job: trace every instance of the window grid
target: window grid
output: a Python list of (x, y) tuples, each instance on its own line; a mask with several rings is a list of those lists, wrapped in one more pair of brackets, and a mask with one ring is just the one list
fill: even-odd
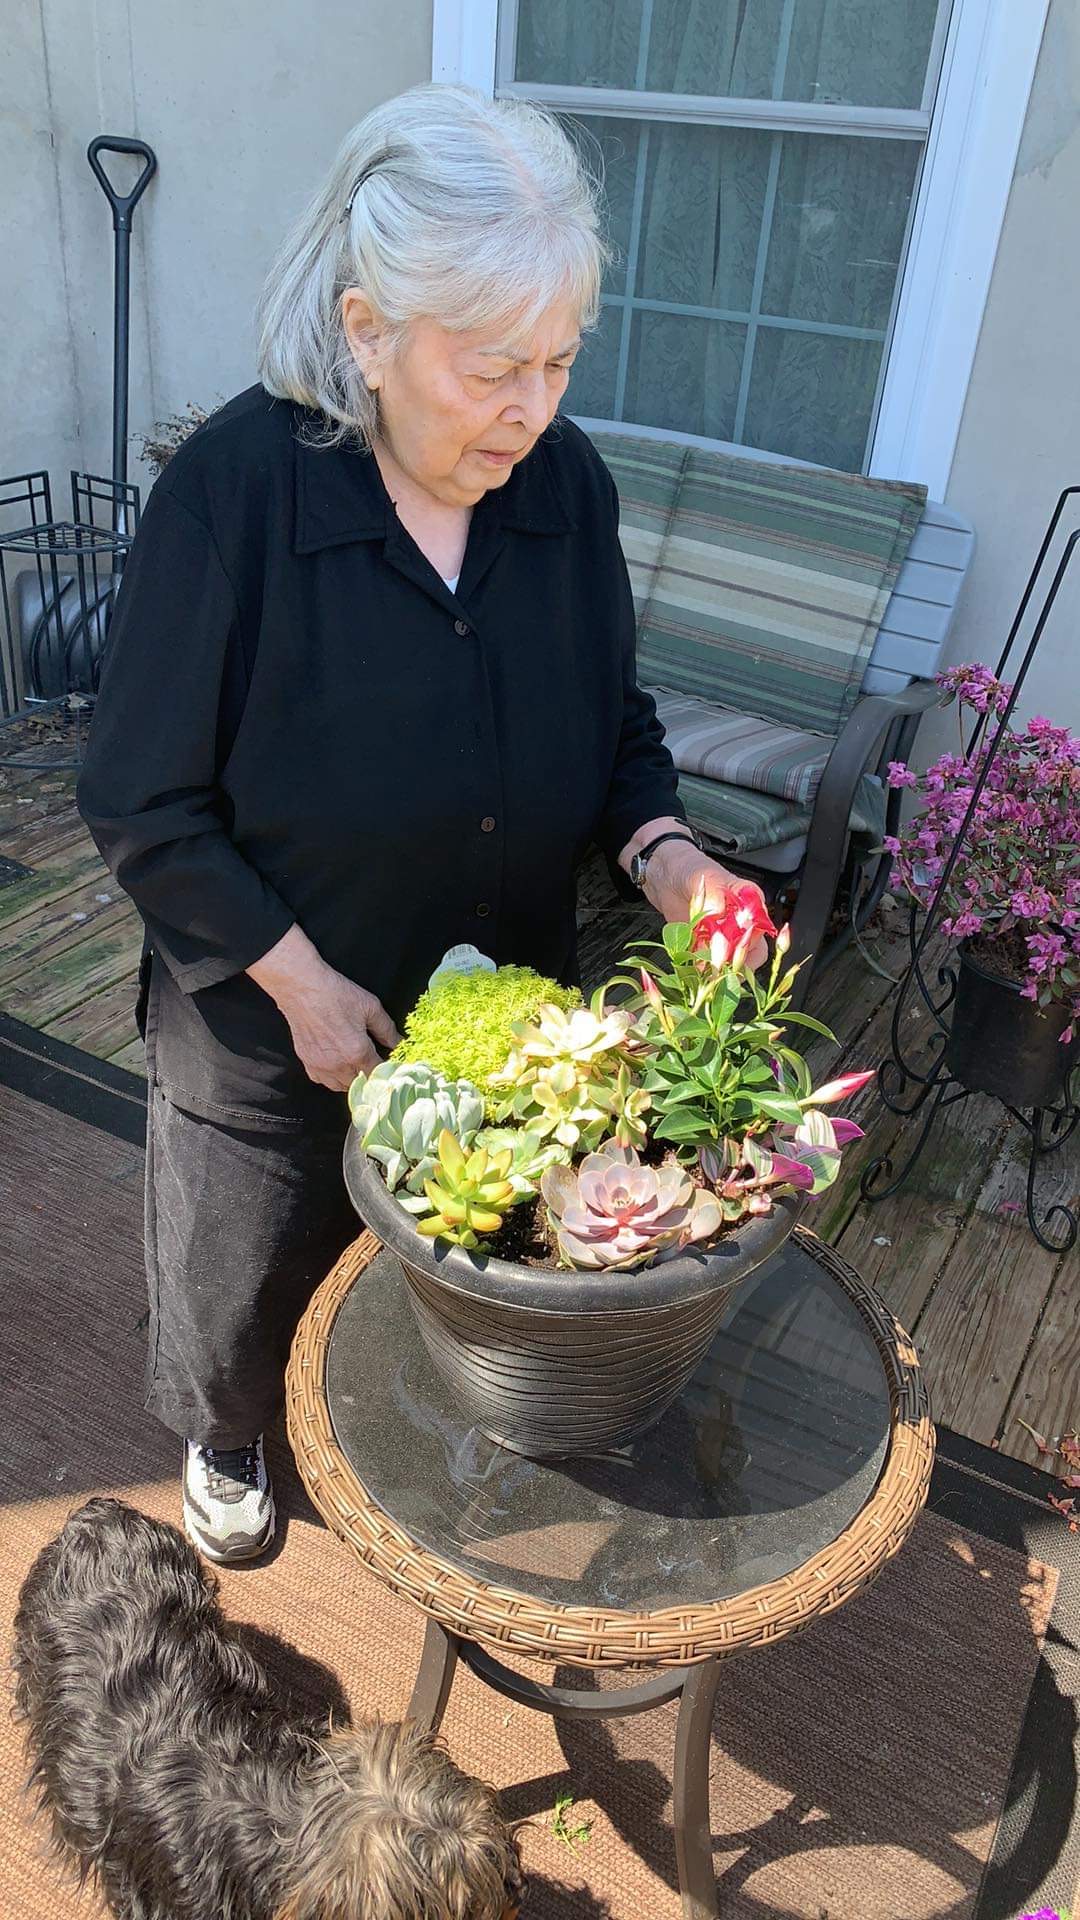
[[(643, 0), (633, 96), (602, 89), (516, 82), (514, 75), (519, 0), (500, 0), (495, 94), (525, 96), (581, 119), (627, 117), (638, 121), (638, 145), (623, 293), (602, 293), (603, 306), (622, 308), (613, 405), (613, 419), (623, 420), (634, 314), (647, 311), (739, 323), (747, 328), (731, 439), (742, 445), (758, 334), (761, 327), (882, 343), (883, 347), (862, 464), (869, 460), (919, 189), (919, 175), (914, 181), (887, 327), (871, 328), (764, 313), (761, 307), (785, 131), (797, 130), (844, 137), (904, 138), (916, 141), (925, 152), (953, 0), (939, 0), (919, 110), (839, 108), (810, 102), (784, 102), (782, 96), (797, 0), (784, 0), (774, 67), (772, 101), (703, 101), (701, 96), (660, 96), (644, 92), (654, 0)], [(650, 299), (634, 294), (642, 231), (650, 127), (653, 121), (731, 126), (751, 123), (772, 135), (750, 304), (745, 311)]]

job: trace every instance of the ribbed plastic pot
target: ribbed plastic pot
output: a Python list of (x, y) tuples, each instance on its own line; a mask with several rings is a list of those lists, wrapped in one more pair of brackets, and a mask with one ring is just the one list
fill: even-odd
[(1080, 1060), (1080, 1036), (1066, 1047), (1060, 1040), (1070, 1014), (1062, 1004), (1043, 1010), (1022, 995), (1019, 984), (985, 969), (961, 944), (956, 992), (945, 1061), (953, 1078), (972, 1090), (989, 1094), (1017, 1109), (1051, 1107), (1061, 1101), (1067, 1076)]
[(655, 1423), (685, 1384), (704, 1355), (736, 1287), (784, 1244), (803, 1207), (801, 1198), (779, 1199), (771, 1213), (732, 1228), (710, 1251), (692, 1250), (656, 1267), (604, 1274), (530, 1268), (422, 1237), (386, 1186), (379, 1168), (361, 1151), (357, 1135), (349, 1134), (343, 1159), (348, 1190), (359, 1215), (401, 1263), (418, 1326), (431, 1360), (474, 1425), (510, 1450), (538, 1459), (566, 1457), (621, 1446)]

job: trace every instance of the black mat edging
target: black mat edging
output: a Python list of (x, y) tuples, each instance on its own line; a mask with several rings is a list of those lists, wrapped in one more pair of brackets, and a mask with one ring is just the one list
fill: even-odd
[(61, 1113), (80, 1120), (138, 1147), (145, 1145), (146, 1083), (141, 1077), (40, 1032), (0, 1012), (0, 1084)]
[(1010, 1920), (1045, 1907), (1056, 1912), (1074, 1908), (1080, 1875), (1080, 1723), (1076, 1704), (1080, 1685), (1080, 1539), (1047, 1504), (1048, 1493), (1060, 1490), (1060, 1482), (1038, 1469), (941, 1428), (928, 1509), (974, 1533), (1058, 1569), (1058, 1591), (1017, 1744), (1006, 1798), (975, 1908), (974, 1920)]

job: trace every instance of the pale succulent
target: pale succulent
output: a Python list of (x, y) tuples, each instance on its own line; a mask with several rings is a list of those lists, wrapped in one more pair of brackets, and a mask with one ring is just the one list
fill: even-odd
[(523, 1072), (543, 1070), (559, 1063), (567, 1063), (577, 1071), (588, 1070), (604, 1056), (622, 1055), (632, 1041), (635, 1020), (631, 1014), (618, 1010), (601, 1015), (584, 1006), (565, 1011), (551, 1003), (543, 1003), (531, 1020), (512, 1023), (511, 1033), (514, 1044), (506, 1066), (492, 1078), (492, 1084), (516, 1084)]
[(671, 1257), (691, 1242), (707, 1239), (723, 1225), (719, 1201), (695, 1186), (688, 1171), (674, 1162), (656, 1168), (642, 1164), (634, 1148), (609, 1141), (574, 1168), (555, 1166), (544, 1172), (541, 1189), (563, 1263), (574, 1268), (623, 1269)]
[(602, 1015), (583, 1007), (567, 1011), (545, 1004), (533, 1021), (514, 1024), (514, 1049), (501, 1072), (492, 1077), (491, 1085), (510, 1089), (497, 1108), (499, 1120), (510, 1120), (571, 1152), (593, 1151), (609, 1133), (627, 1144), (645, 1137), (643, 1116), (650, 1101), (636, 1079), (630, 1059), (637, 1039), (634, 1018), (621, 1010)]
[(349, 1089), (349, 1107), (363, 1151), (383, 1166), (387, 1187), (397, 1192), (402, 1204), (411, 1212), (425, 1210), (424, 1182), (435, 1172), (439, 1135), (447, 1129), (468, 1149), (484, 1120), (484, 1102), (480, 1091), (468, 1081), (451, 1081), (423, 1063), (384, 1061), (368, 1075), (360, 1074)]
[(509, 1177), (511, 1150), (490, 1155), (482, 1146), (467, 1152), (448, 1130), (441, 1131), (433, 1176), (425, 1181), (425, 1216), (417, 1220), (417, 1231), (428, 1238), (443, 1237), (468, 1249), (482, 1247), (482, 1237), (498, 1232), (505, 1214), (519, 1198)]

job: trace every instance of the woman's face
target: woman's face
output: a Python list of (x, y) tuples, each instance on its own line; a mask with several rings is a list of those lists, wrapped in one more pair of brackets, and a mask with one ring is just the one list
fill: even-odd
[(527, 346), (512, 357), (504, 340), (487, 331), (451, 333), (431, 318), (413, 322), (404, 345), (395, 356), (381, 356), (365, 298), (350, 289), (343, 298), (343, 319), (353, 353), (378, 394), (381, 440), (405, 475), (437, 500), (456, 507), (472, 506), (489, 490), (503, 485), (516, 462), (525, 457), (550, 423), (567, 386), (570, 367), (580, 344), (577, 310), (565, 301), (545, 311)]

